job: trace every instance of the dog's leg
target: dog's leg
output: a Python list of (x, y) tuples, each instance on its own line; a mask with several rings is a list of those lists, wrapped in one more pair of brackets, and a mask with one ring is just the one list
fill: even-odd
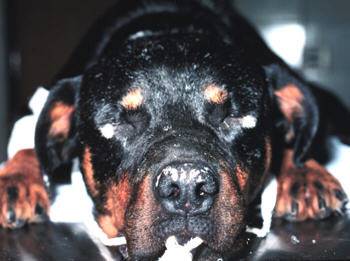
[(32, 149), (26, 149), (16, 153), (14, 157), (7, 162), (5, 164), (0, 170), (0, 224), (2, 227), (13, 228), (17, 228), (22, 226), (27, 223), (39, 222), (46, 219), (49, 208), (49, 197), (47, 193), (35, 151)]
[(293, 150), (286, 150), (284, 156), (283, 162), (280, 175), (278, 177), (278, 189), (277, 200), (275, 208), (275, 217), (282, 217), (288, 220), (297, 221), (302, 221), (308, 219), (323, 219), (329, 216), (334, 212), (342, 213), (343, 208), (347, 201), (347, 198), (339, 182), (322, 166), (314, 160), (307, 160), (303, 167), (297, 167), (293, 162)]

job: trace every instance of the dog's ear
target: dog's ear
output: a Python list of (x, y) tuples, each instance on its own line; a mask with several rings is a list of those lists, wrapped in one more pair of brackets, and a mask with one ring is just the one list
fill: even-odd
[(286, 142), (293, 147), (294, 153), (294, 161), (297, 166), (302, 166), (307, 156), (310, 147), (318, 129), (319, 115), (317, 104), (315, 99), (309, 88), (307, 83), (303, 80), (285, 65), (275, 65), (266, 66), (265, 71), (270, 85), (271, 95), (273, 99), (273, 103), (278, 113), (275, 116), (275, 122), (277, 126), (282, 127)]
[[(60, 172), (66, 172), (70, 174), (72, 159), (77, 156), (79, 147), (77, 138), (76, 127), (77, 120), (76, 117), (76, 111), (81, 80), (81, 76), (60, 80), (53, 86), (43, 109), (39, 117), (35, 134), (35, 145), (37, 154), (40, 161), (42, 170), (51, 176), (55, 173)], [(64, 175), (62, 173), (57, 178), (59, 181)]]

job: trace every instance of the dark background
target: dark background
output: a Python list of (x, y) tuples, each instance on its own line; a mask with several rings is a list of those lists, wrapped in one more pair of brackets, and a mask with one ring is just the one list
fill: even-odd
[[(80, 39), (94, 20), (117, 0), (37, 0), (33, 1), (17, 0), (0, 0), (0, 132), (0, 160), (5, 159), (7, 139), (13, 122), (26, 112), (26, 106), (29, 98), (39, 85), (48, 85), (53, 77), (65, 62)], [(290, 0), (286, 1), (276, 0), (236, 0), (235, 5), (248, 19), (254, 23), (268, 41), (272, 41), (273, 46), (283, 53), (295, 53), (300, 56), (298, 62), (294, 62), (294, 67), (302, 72), (309, 79), (320, 83), (335, 92), (350, 106), (350, 89), (348, 85), (348, 78), (350, 62), (350, 53), (347, 48), (350, 44), (350, 0)]]

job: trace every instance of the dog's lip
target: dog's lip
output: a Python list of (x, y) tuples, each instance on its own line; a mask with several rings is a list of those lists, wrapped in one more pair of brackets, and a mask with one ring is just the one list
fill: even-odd
[(201, 216), (176, 216), (160, 220), (154, 225), (155, 229), (155, 234), (162, 240), (166, 240), (170, 236), (175, 235), (181, 241), (185, 242), (192, 238), (199, 237), (205, 241), (212, 235), (214, 231), (214, 227), (213, 222), (210, 218)]

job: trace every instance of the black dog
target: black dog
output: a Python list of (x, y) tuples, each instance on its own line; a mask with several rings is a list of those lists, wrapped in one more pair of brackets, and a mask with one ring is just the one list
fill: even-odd
[(204, 240), (204, 246), (196, 256), (205, 260), (228, 256), (243, 247), (241, 234), (245, 231), (247, 210), (266, 182), (270, 173), (277, 175), (279, 184), (278, 199), (275, 210), (276, 216), (294, 220), (326, 218), (333, 212), (340, 211), (346, 201), (346, 197), (339, 183), (318, 162), (316, 146), (322, 146), (328, 134), (336, 134), (348, 142), (350, 127), (336, 116), (339, 112), (348, 117), (349, 113), (336, 100), (327, 105), (332, 116), (328, 118), (320, 113), (316, 98), (325, 102), (335, 98), (315, 88), (299, 77), (282, 61), (268, 49), (253, 28), (222, 0), (209, 7), (197, 1), (182, 0), (149, 2), (130, 0), (119, 3), (97, 22), (82, 42), (52, 88), (47, 102), (41, 114), (36, 131), (36, 153), (30, 150), (20, 151), (1, 172), (1, 224), (5, 227), (18, 227), (24, 223), (37, 221), (41, 214), (48, 211), (49, 201), (41, 173), (48, 176), (52, 185), (69, 177), (72, 158), (79, 157), (86, 185), (95, 205), (95, 217), (102, 229), (112, 238), (122, 233), (127, 237), (129, 255), (133, 261), (158, 258), (163, 253), (165, 240), (174, 234), (181, 243), (197, 236)]

